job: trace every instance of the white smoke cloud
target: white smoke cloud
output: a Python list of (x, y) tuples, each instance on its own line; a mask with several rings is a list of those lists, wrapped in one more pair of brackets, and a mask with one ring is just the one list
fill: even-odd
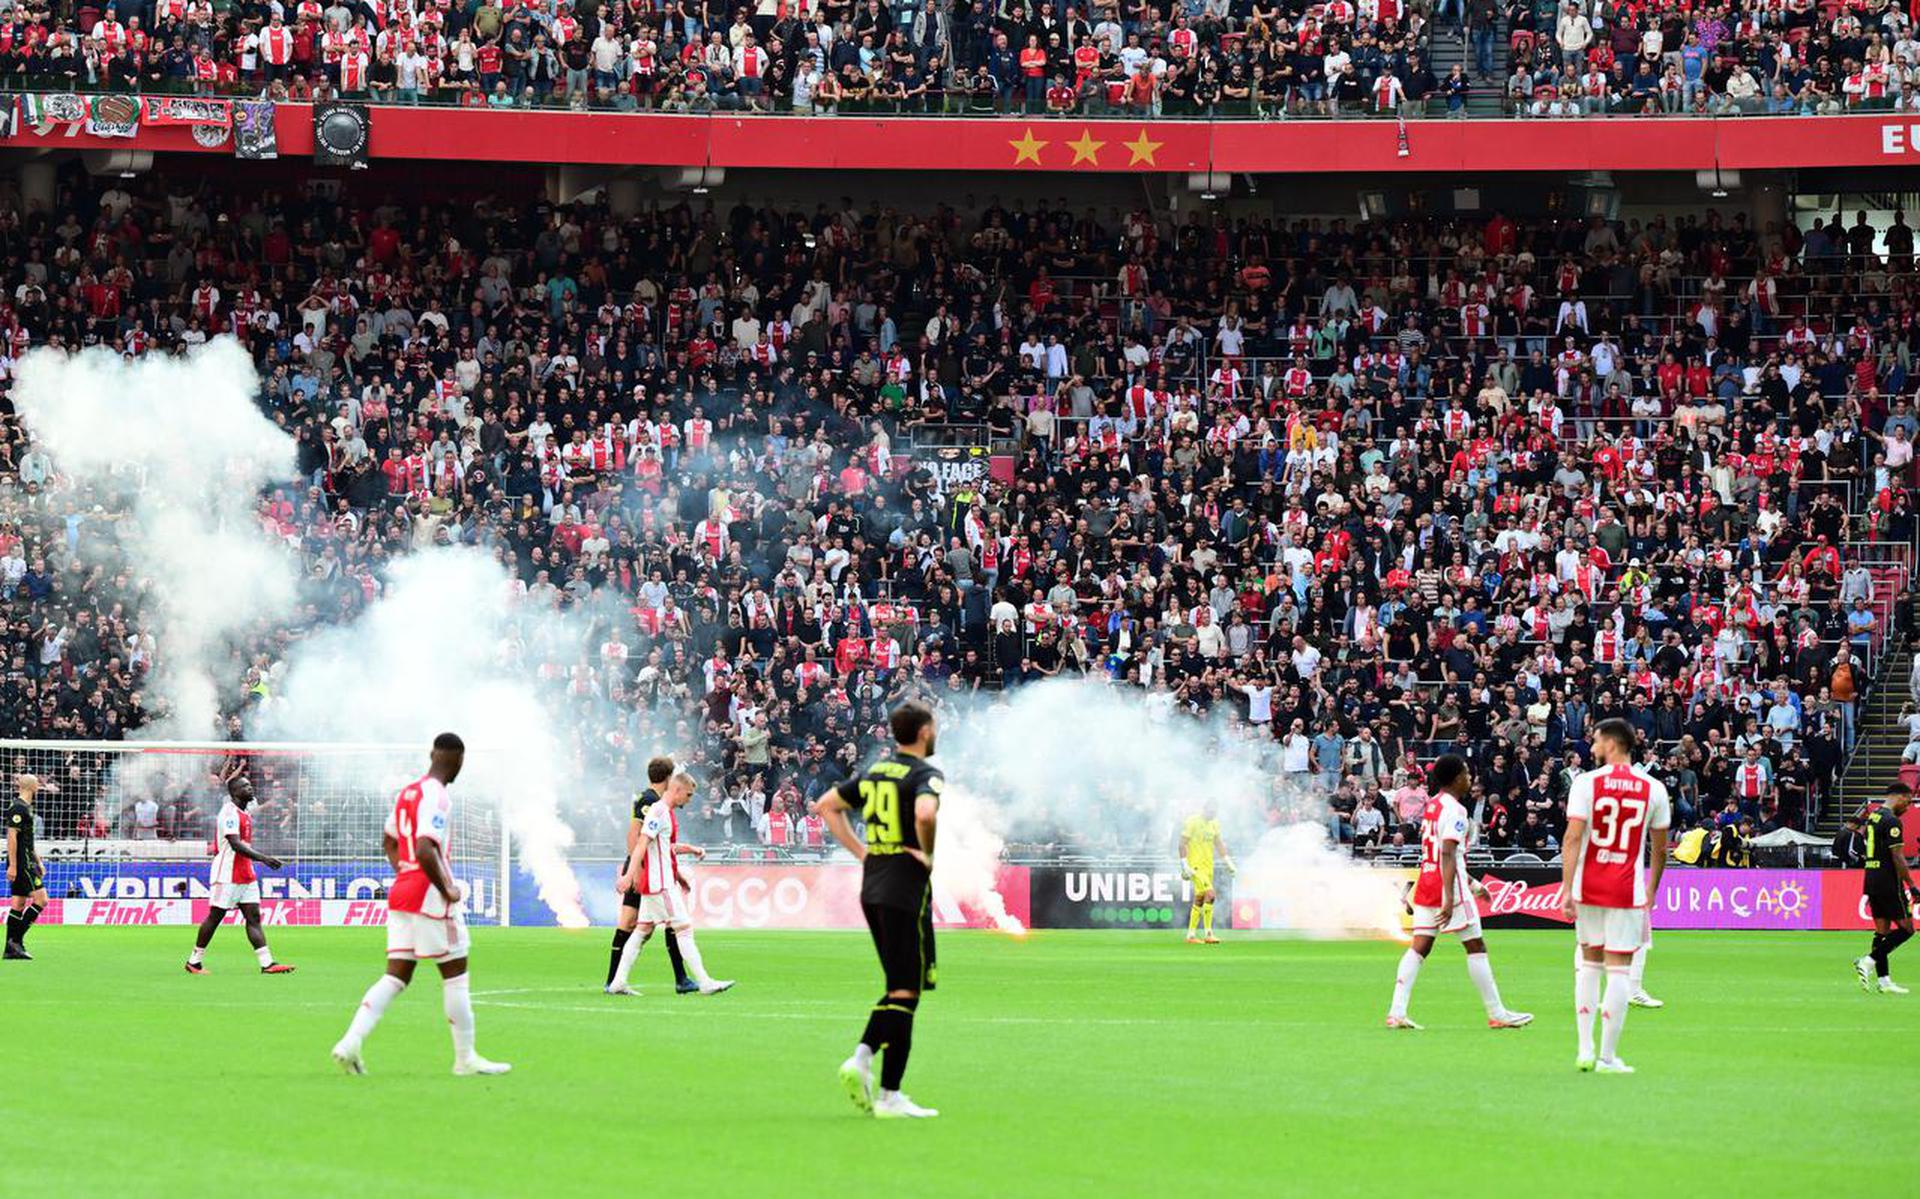
[(72, 356), (45, 348), (23, 358), (12, 400), (33, 440), (50, 454), (71, 496), (125, 499), (134, 527), (118, 530), (127, 565), (147, 594), (144, 616), (159, 648), (149, 689), (170, 713), (146, 734), (194, 739), (217, 737), (220, 689), (233, 684), (232, 653), (250, 627), (290, 611), (298, 591), (298, 566), (286, 544), (263, 534), (255, 512), (261, 488), (293, 479), (295, 443), (256, 409), (257, 378), (247, 354), (232, 339), (220, 338), (183, 357), (148, 356), (131, 363), (104, 349)]
[[(437, 547), (396, 561), (386, 575), (386, 590), (357, 620), (311, 637), (291, 653), (273, 701), (264, 708), (254, 731), (267, 738), (398, 743), (426, 747), (440, 731), (457, 731), (469, 745), (466, 766), (455, 787), (456, 802), (504, 811), (515, 857), (535, 879), (542, 899), (566, 927), (585, 927), (588, 921), (566, 853), (575, 836), (562, 814), (563, 800), (584, 786), (568, 767), (574, 730), (539, 698), (528, 660), (531, 646), (560, 646), (584, 642), (593, 621), (587, 611), (535, 611), (531, 601), (517, 595), (504, 568), (478, 549)], [(352, 779), (360, 787), (392, 790), (391, 778)]]
[(1273, 743), (1220, 721), (1199, 722), (1172, 711), (1165, 700), (1099, 681), (1062, 679), (1037, 683), (985, 704), (943, 706), (938, 761), (949, 779), (935, 862), (943, 884), (961, 901), (991, 906), (993, 871), (1007, 839), (1046, 839), (1061, 831), (1094, 848), (1175, 856), (1181, 822), (1210, 804), (1241, 867), (1233, 888), (1236, 898), (1256, 901), (1288, 928), (1308, 935), (1335, 936), (1398, 930), (1399, 885), (1391, 875), (1356, 863), (1329, 841), (1325, 799), (1308, 787), (1283, 787), (1263, 754)]
[[(141, 615), (158, 646), (148, 688), (167, 715), (138, 731), (147, 739), (224, 740), (219, 701), (238, 688), (245, 665), (236, 652), (259, 627), (286, 624), (299, 601), (302, 571), (293, 549), (259, 522), (261, 490), (294, 479), (295, 443), (255, 407), (259, 383), (247, 353), (233, 339), (219, 338), (183, 357), (150, 356), (131, 362), (104, 350), (73, 356), (42, 349), (23, 359), (13, 398), (28, 431), (54, 462), (63, 499), (124, 503), (131, 521), (117, 530), (118, 552), (144, 592)], [(394, 562), (383, 593), (352, 624), (323, 630), (295, 646), (246, 732), (257, 739), (419, 746), (422, 763), (433, 735), (451, 728), (467, 739), (471, 751), (459, 789), (470, 803), (503, 809), (516, 853), (563, 924), (584, 924), (576, 881), (565, 857), (574, 835), (560, 814), (568, 744), (593, 734), (544, 707), (525, 657), (546, 661), (588, 635), (593, 612), (537, 613), (515, 600), (504, 569), (476, 550), (433, 549)], [(336, 793), (379, 808), (414, 774), (386, 754), (317, 754), (308, 765)], [(118, 781), (135, 788), (157, 769), (197, 780), (199, 765), (164, 759)]]

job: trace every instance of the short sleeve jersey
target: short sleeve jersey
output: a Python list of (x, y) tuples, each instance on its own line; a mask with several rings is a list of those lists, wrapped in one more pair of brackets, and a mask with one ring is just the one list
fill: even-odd
[(1896, 858), (1904, 852), (1902, 821), (1883, 805), (1870, 813), (1865, 821), (1863, 863), (1867, 878), (1872, 882), (1895, 883), (1899, 879)]
[(1587, 830), (1573, 882), (1575, 901), (1595, 906), (1617, 908), (1639, 907), (1648, 904), (1646, 855), (1649, 831), (1670, 828), (1670, 802), (1665, 786), (1639, 767), (1624, 764), (1603, 767), (1577, 776), (1568, 792), (1567, 819), (1586, 821)]
[(251, 841), (252, 833), (250, 814), (230, 801), (223, 805), (217, 817), (216, 830), (215, 858), (210, 881), (215, 884), (242, 884), (254, 882), (256, 877), (251, 860), (235, 852), (230, 838), (237, 837), (243, 841)]
[(417, 844), (421, 839), (437, 842), (444, 860), (450, 850), (451, 808), (449, 790), (438, 780), (428, 776), (406, 786), (398, 795), (384, 830), (397, 843), (397, 874), (389, 893), (389, 905), (392, 910), (438, 916), (447, 915), (445, 899), (433, 885), (419, 865)]
[(880, 759), (855, 779), (841, 785), (842, 796), (858, 803), (865, 826), (867, 849), (863, 872), (862, 903), (918, 911), (926, 904), (930, 894), (930, 869), (907, 850), (920, 850), (915, 814), (918, 799), (929, 795), (937, 804), (943, 790), (943, 773), (920, 757), (896, 753)]
[(1450, 793), (1430, 797), (1420, 813), (1421, 853), (1419, 871), (1413, 897), (1415, 905), (1438, 908), (1444, 901), (1442, 862), (1444, 856), (1451, 856), (1455, 863), (1453, 900), (1457, 905), (1465, 898), (1467, 874), (1465, 856), (1470, 840), (1470, 821), (1466, 810)]
[(23, 863), (37, 860), (35, 849), (35, 827), (31, 807), (17, 798), (9, 804), (6, 813), (6, 829), (16, 834), (19, 857)]

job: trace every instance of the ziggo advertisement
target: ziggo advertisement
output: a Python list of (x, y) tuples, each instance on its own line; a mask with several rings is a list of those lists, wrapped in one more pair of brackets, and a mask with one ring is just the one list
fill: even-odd
[[(1676, 869), (1666, 871), (1653, 911), (1654, 927), (1671, 930), (1857, 930), (1869, 928), (1859, 871)], [(703, 927), (750, 929), (864, 929), (859, 899), (860, 869), (851, 863), (809, 864), (694, 864), (688, 872), (695, 917)], [(1191, 891), (1175, 870), (1002, 866), (996, 882), (1010, 914), (1031, 928), (1166, 928), (1183, 926)], [(166, 861), (105, 863), (49, 862), (51, 902), (41, 922), (75, 925), (185, 925), (199, 922), (208, 910), (205, 865)], [(389, 873), (383, 861), (293, 865), (283, 872), (262, 874), (262, 912), (267, 923), (290, 926), (383, 926)], [(1566, 927), (1558, 911), (1559, 870), (1535, 867), (1515, 870), (1490, 869), (1480, 876), (1490, 895), (1478, 905), (1488, 927)], [(1222, 926), (1286, 930), (1284, 908), (1243, 892), (1221, 896), (1216, 922)], [(620, 902), (613, 889), (616, 862), (576, 863), (584, 904), (596, 923), (611, 924)], [(555, 925), (531, 877), (516, 868), (508, 912), (514, 926)], [(992, 928), (986, 912), (953, 896), (936, 882), (932, 905), (935, 923), (946, 928)], [(458, 871), (470, 894), (469, 920), (476, 925), (500, 923), (502, 898), (495, 878)]]

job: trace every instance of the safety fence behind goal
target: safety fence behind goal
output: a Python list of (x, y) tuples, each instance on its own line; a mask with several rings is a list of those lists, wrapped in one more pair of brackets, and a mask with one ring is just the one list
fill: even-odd
[[(33, 773), (47, 785), (34, 800), (38, 847), (51, 904), (42, 921), (73, 924), (188, 924), (205, 917), (216, 816), (227, 797), (226, 778), (243, 770), (253, 783), (252, 844), (285, 863), (280, 871), (260, 869), (264, 914), (271, 923), (302, 925), (382, 925), (392, 870), (381, 849), (381, 831), (397, 792), (424, 772), (427, 754), (422, 746), (217, 742), (121, 742), (0, 740), (9, 801), (19, 773)], [(487, 793), (484, 754), (473, 753), (456, 798), (450, 857), (454, 875), (468, 888), (468, 920), (476, 925), (510, 922), (510, 853), (500, 798)]]

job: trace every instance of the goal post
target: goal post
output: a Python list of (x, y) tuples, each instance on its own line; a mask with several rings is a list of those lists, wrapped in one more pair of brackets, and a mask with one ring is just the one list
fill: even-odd
[[(11, 800), (17, 775), (31, 772), (48, 784), (34, 800), (38, 843), (51, 904), (43, 920), (69, 924), (189, 924), (204, 918), (216, 816), (226, 797), (224, 778), (243, 770), (255, 785), (252, 844), (285, 863), (279, 871), (260, 869), (263, 912), (271, 923), (299, 925), (375, 925), (384, 923), (392, 871), (382, 852), (381, 833), (395, 795), (423, 772), (426, 755), (420, 746), (258, 742), (0, 740), (5, 794)], [(456, 790), (450, 859), (453, 874), (468, 890), (468, 922), (481, 926), (510, 923), (512, 872), (506, 805), (477, 787)]]

